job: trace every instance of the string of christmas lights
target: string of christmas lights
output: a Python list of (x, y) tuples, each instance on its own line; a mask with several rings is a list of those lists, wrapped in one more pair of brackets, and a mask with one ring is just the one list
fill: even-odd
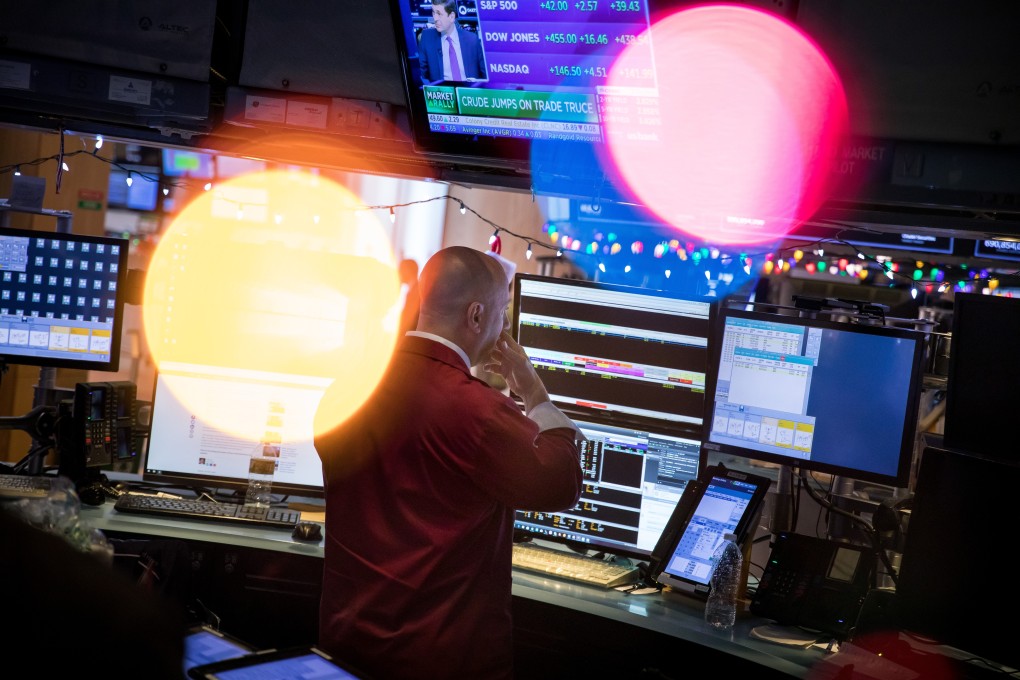
[[(952, 288), (962, 291), (983, 289), (993, 293), (1003, 281), (1020, 286), (1020, 269), (1008, 272), (991, 272), (987, 268), (971, 269), (967, 264), (939, 265), (904, 256), (901, 261), (913, 261), (915, 267), (903, 266), (892, 256), (867, 252), (857, 245), (840, 237), (847, 231), (860, 231), (860, 225), (849, 225), (829, 221), (826, 225), (840, 230), (835, 237), (790, 243), (758, 252), (741, 252), (735, 255), (721, 251), (717, 246), (656, 236), (651, 256), (664, 261), (664, 275), (669, 278), (671, 271), (666, 257), (671, 256), (695, 266), (706, 264), (706, 277), (712, 277), (707, 264), (716, 261), (725, 268), (737, 262), (747, 275), (751, 275), (752, 264), (760, 262), (759, 275), (785, 275), (800, 267), (809, 275), (848, 276), (865, 281), (875, 268), (895, 285), (897, 280), (910, 287), (914, 298), (922, 291), (943, 293)], [(361, 206), (361, 210), (384, 210), (394, 222), (397, 209), (442, 200), (455, 202), (461, 215), (469, 213), (494, 230), (488, 245), (496, 252), (501, 251), (501, 234), (506, 234), (527, 243), (526, 258), (530, 260), (535, 249), (549, 250), (561, 258), (566, 251), (573, 256), (590, 256), (599, 271), (605, 273), (608, 259), (622, 254), (637, 257), (644, 256), (645, 240), (637, 237), (626, 248), (615, 233), (597, 234), (596, 239), (588, 243), (562, 232), (554, 222), (547, 222), (543, 228), (549, 242), (501, 226), (477, 211), (458, 196), (443, 195), (401, 203)], [(71, 171), (67, 159), (84, 156), (102, 161), (127, 173), (126, 182), (130, 187), (136, 178), (161, 184), (164, 196), (173, 188), (193, 188), (190, 182), (139, 171), (114, 160), (97, 155), (104, 142), (102, 135), (96, 136), (93, 148), (89, 149), (83, 137), (83, 149), (64, 152), (64, 130), (60, 130), (59, 153), (0, 167), (0, 174), (13, 173), (20, 176), (22, 167), (34, 167), (56, 160), (56, 190), (58, 194), (63, 174)], [(851, 251), (852, 255), (832, 259), (825, 256), (825, 244), (836, 244)], [(633, 264), (629, 261), (621, 265), (625, 274), (632, 272)], [(206, 191), (212, 190), (214, 182), (205, 182), (201, 187)]]

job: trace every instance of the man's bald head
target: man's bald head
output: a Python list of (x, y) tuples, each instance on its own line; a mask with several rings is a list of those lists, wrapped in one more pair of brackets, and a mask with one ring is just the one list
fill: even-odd
[(420, 312), (417, 330), (442, 336), (461, 346), (474, 362), (490, 350), (495, 338), (490, 338), (491, 321), (499, 325), (509, 301), (507, 276), (499, 262), (480, 251), (462, 246), (452, 246), (439, 251), (426, 262), (419, 278)]
[(472, 301), (488, 302), (500, 288), (506, 289), (508, 285), (504, 271), (498, 262), (477, 250), (462, 246), (452, 246), (439, 251), (428, 260), (420, 276), (419, 287), (422, 315), (438, 319), (458, 315)]

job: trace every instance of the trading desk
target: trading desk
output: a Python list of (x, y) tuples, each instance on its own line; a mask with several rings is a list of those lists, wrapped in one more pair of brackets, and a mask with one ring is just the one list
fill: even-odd
[[(717, 664), (722, 672), (754, 672), (756, 677), (804, 677), (825, 654), (824, 650), (787, 647), (750, 638), (749, 629), (765, 622), (749, 615), (741, 616), (733, 632), (718, 632), (702, 622), (703, 601), (669, 591), (648, 595), (632, 595), (515, 570), (513, 577), (515, 643), (518, 647), (518, 677), (567, 677), (584, 672), (577, 663), (594, 664), (603, 671), (612, 669), (619, 678), (655, 670), (660, 678), (678, 678), (693, 665)], [(179, 540), (189, 544), (200, 598), (222, 618), (222, 628), (262, 647), (314, 642), (323, 545), (295, 542), (287, 531), (195, 520), (182, 520), (118, 513), (110, 500), (100, 507), (83, 506), (82, 520), (112, 538), (145, 538)], [(257, 621), (258, 627), (239, 630), (246, 622)], [(258, 612), (272, 611), (269, 621)], [(286, 631), (292, 638), (277, 637)]]

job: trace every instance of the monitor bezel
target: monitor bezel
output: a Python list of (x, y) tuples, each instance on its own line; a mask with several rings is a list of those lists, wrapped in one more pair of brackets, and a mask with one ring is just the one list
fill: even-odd
[(0, 365), (14, 365), (37, 366), (47, 368), (63, 368), (105, 372), (115, 372), (119, 370), (122, 334), (123, 334), (123, 310), (126, 303), (129, 253), (129, 240), (120, 238), (72, 232), (54, 232), (3, 227), (0, 231), (0, 235), (19, 237), (55, 239), (79, 243), (100, 244), (108, 246), (119, 246), (117, 281), (111, 333), (111, 346), (108, 360), (65, 358), (46, 357), (7, 352), (7, 347), (0, 348)]
[[(824, 316), (798, 316), (759, 309), (747, 309), (731, 304), (722, 306), (715, 318), (714, 336), (718, 341), (710, 344), (710, 350), (706, 387), (703, 446), (713, 459), (719, 456), (732, 456), (740, 459), (762, 461), (810, 472), (816, 472), (899, 488), (908, 488), (910, 480), (923, 379), (926, 337), (923, 332), (903, 327), (874, 324), (855, 320), (840, 321)], [(895, 473), (889, 474), (817, 461), (793, 458), (711, 440), (712, 420), (714, 415), (715, 397), (726, 322), (730, 318), (739, 318), (786, 323), (807, 328), (815, 328), (911, 340), (913, 344), (911, 367), (905, 402), (898, 458)], [(866, 428), (866, 424), (848, 424), (848, 428)], [(886, 376), (877, 376), (876, 381), (885, 380)]]
[[(152, 442), (151, 429), (158, 407), (157, 398), (160, 373), (157, 369), (154, 375), (152, 391), (151, 413), (149, 423), (149, 435), (145, 440), (145, 454), (142, 469), (142, 482), (164, 485), (176, 488), (211, 489), (223, 489), (242, 493), (247, 489), (248, 479), (233, 477), (223, 477), (178, 471), (170, 471), (150, 468), (149, 451)], [(285, 482), (275, 478), (272, 485), (272, 496), (288, 495), (314, 499), (325, 499), (325, 479), (322, 486), (305, 485)]]

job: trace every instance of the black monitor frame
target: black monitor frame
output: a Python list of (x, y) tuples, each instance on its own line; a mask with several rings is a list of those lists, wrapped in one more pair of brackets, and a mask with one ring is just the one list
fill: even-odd
[[(119, 367), (128, 264), (129, 242), (125, 239), (69, 232), (54, 232), (1, 228), (0, 243), (10, 244), (12, 250), (0, 260), (0, 295), (6, 292), (11, 299), (0, 299), (0, 309), (9, 309), (6, 313), (0, 312), (0, 323), (10, 331), (12, 323), (23, 327), (18, 330), (29, 333), (27, 345), (14, 347), (7, 342), (0, 344), (0, 363), (46, 367), (115, 372)], [(88, 332), (87, 344), (92, 347), (92, 331), (109, 332), (109, 351), (100, 353), (89, 350), (52, 349), (51, 326), (68, 327), (68, 348), (75, 329)], [(101, 263), (81, 256), (83, 246), (93, 255), (100, 246), (104, 251)], [(36, 343), (47, 338), (48, 348), (32, 348), (33, 335)], [(46, 338), (42, 337), (34, 327), (46, 325)], [(111, 318), (111, 322), (89, 320), (93, 317)], [(102, 276), (96, 278), (97, 264), (102, 264)], [(32, 301), (32, 294), (47, 295), (38, 301)], [(116, 264), (117, 270), (112, 276), (108, 268)], [(27, 299), (17, 300), (19, 293)], [(4, 281), (9, 273), (12, 281)], [(81, 314), (85, 319), (74, 319)], [(58, 315), (50, 318), (47, 313)], [(91, 314), (94, 309), (101, 313)]]
[[(925, 333), (907, 328), (882, 325), (865, 320), (836, 321), (823, 314), (802, 316), (725, 305), (719, 310), (706, 387), (704, 447), (710, 455), (757, 460), (900, 488), (908, 488), (914, 451), (926, 338)], [(770, 342), (769, 351), (755, 352), (745, 347), (744, 361), (739, 366), (748, 397), (757, 395), (760, 404), (728, 403), (718, 397), (723, 360), (735, 351), (726, 347), (734, 338), (731, 323), (760, 327), (759, 343)], [(777, 452), (780, 446), (743, 442), (746, 422), (758, 423), (758, 441), (766, 434), (760, 418), (781, 421), (784, 414), (794, 427), (775, 427), (775, 441), (788, 432), (792, 442), (801, 435), (809, 456)], [(801, 413), (778, 408), (779, 395), (762, 386), (751, 388), (752, 370), (770, 371), (771, 380), (790, 379), (790, 399), (797, 399), (801, 388)], [(826, 349), (842, 346), (842, 356), (832, 365), (826, 364)], [(817, 343), (816, 361), (804, 354), (808, 343)], [(861, 456), (866, 450), (869, 455), (880, 454), (883, 458), (869, 461)], [(784, 337), (768, 324), (785, 324)], [(880, 424), (891, 419), (893, 424), (883, 430)], [(795, 450), (793, 445), (785, 442), (781, 447)], [(790, 361), (792, 351), (797, 351), (796, 361)]]

